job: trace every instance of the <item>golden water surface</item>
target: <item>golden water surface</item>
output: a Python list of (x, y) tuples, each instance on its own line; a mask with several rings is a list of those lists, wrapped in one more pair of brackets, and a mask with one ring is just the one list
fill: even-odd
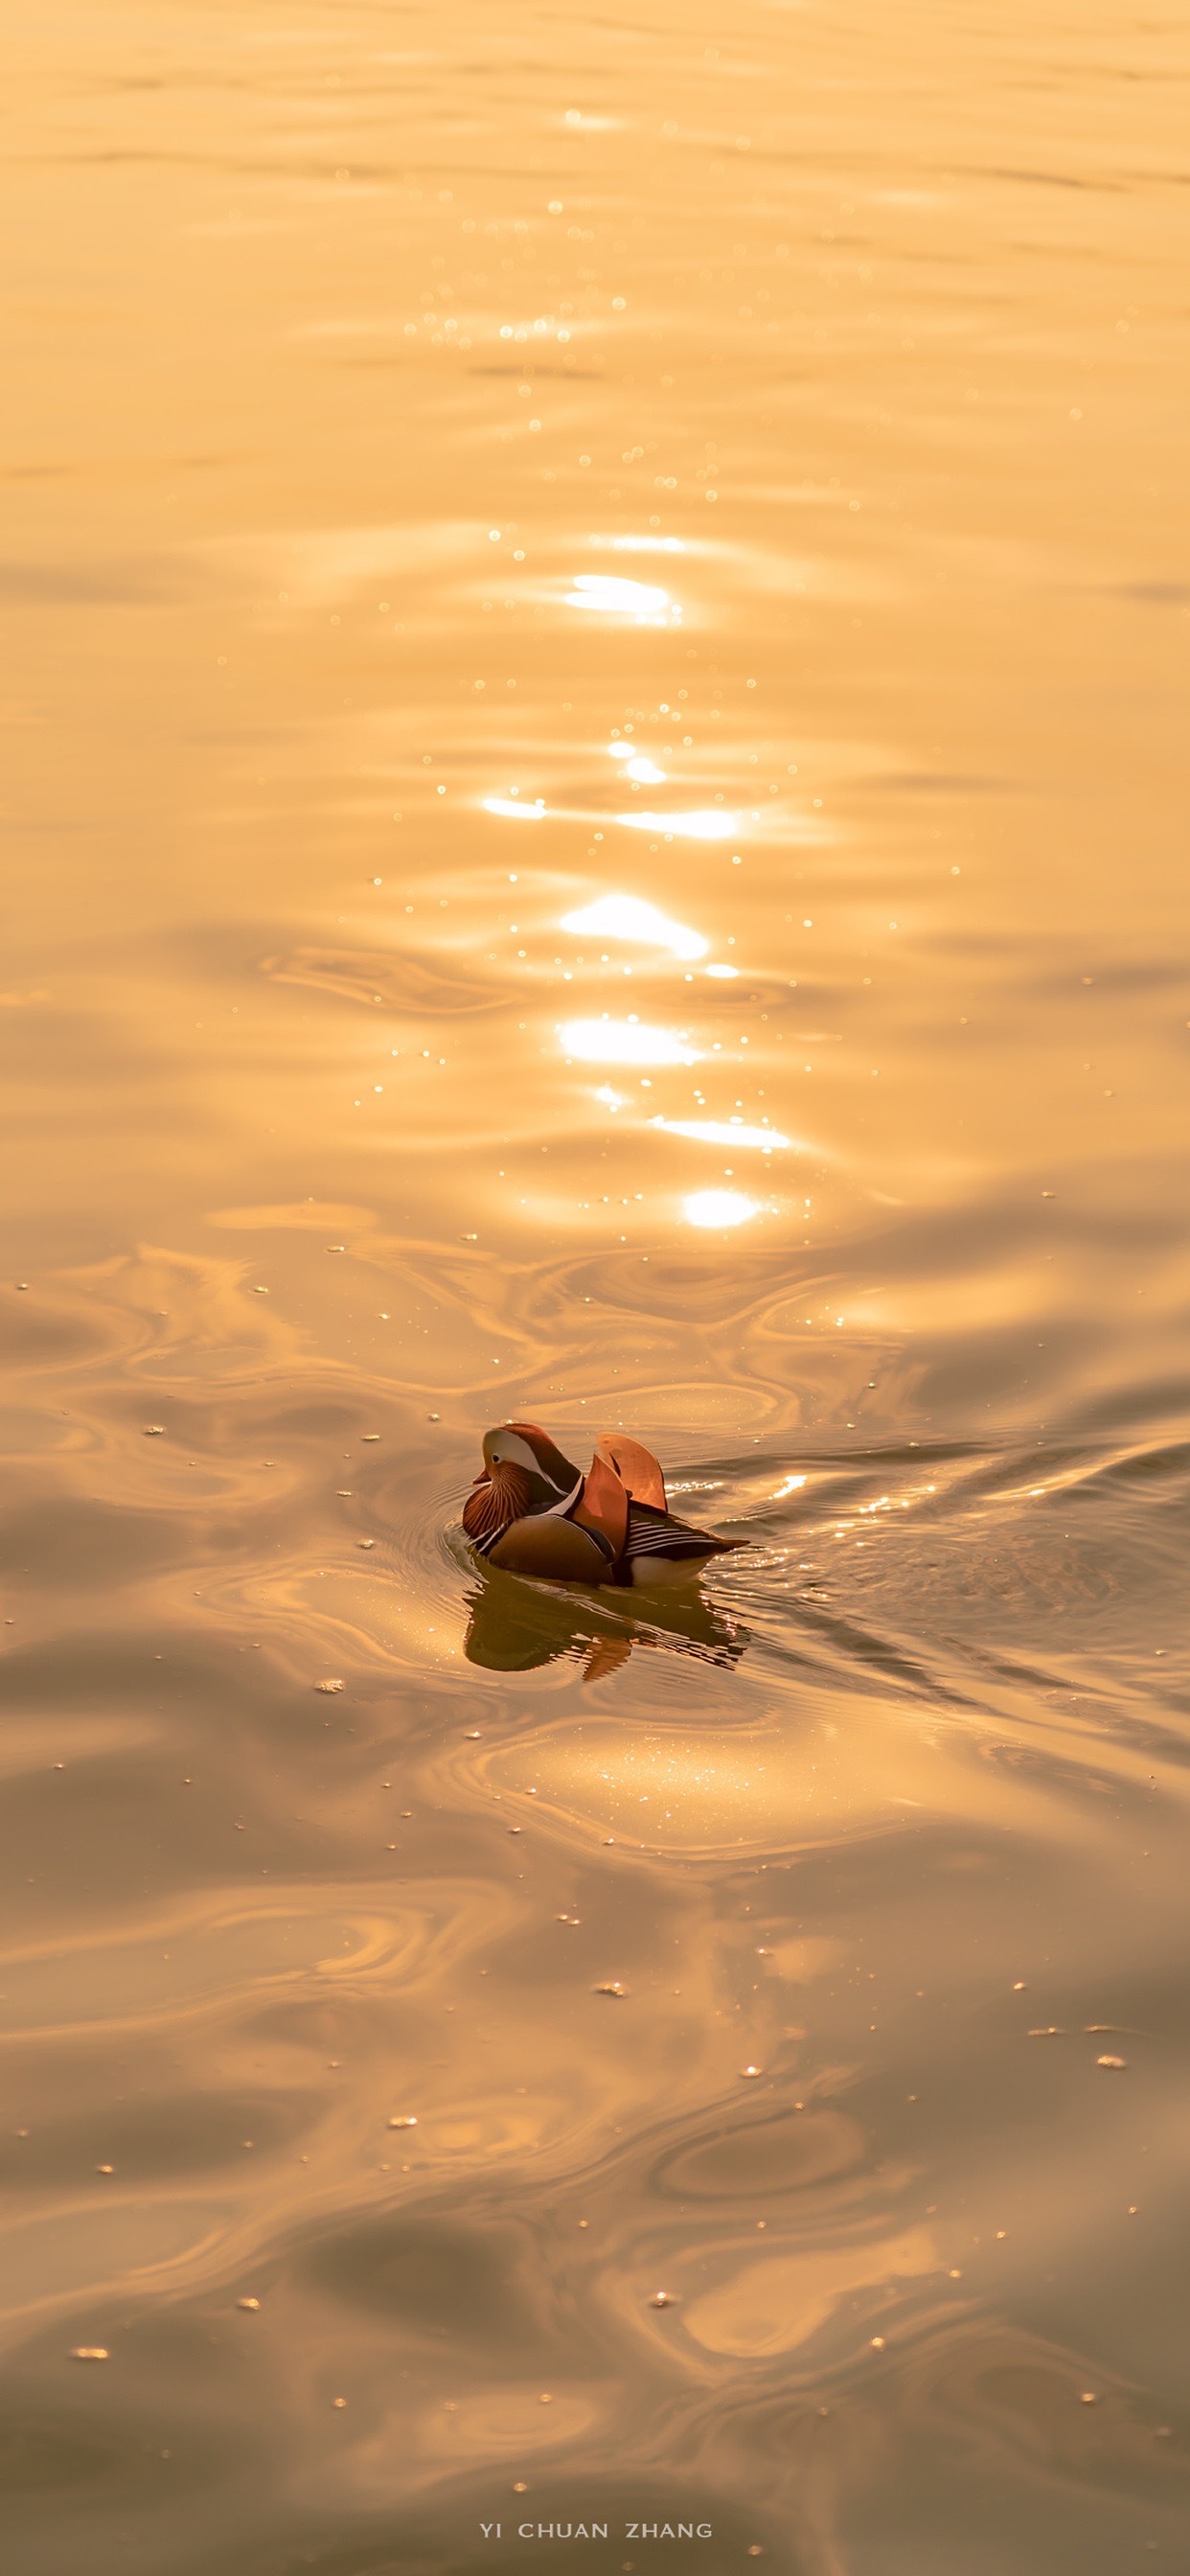
[[(1187, 36), (1173, 3), (749, 0), (507, 0), (46, 0), (7, 19), (5, 494), (5, 1333), (2, 2397), (7, 2576), (477, 2576), (478, 2569), (773, 2568), (785, 2576), (1095, 2576), (1188, 2564), (1187, 1368), (1185, 887)], [(542, 1422), (581, 1461), (618, 1424), (661, 1453), (677, 1510), (749, 1542), (681, 1606), (538, 1587), (476, 1568), (457, 1526), (484, 1427), (509, 1413)]]

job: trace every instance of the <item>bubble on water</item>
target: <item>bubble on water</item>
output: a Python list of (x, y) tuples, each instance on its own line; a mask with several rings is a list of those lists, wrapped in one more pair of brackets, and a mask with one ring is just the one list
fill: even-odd
[(387, 2125), (390, 2130), (410, 2129), (418, 2125), (417, 2115), (395, 2115), (389, 2118)]
[(334, 1695), (342, 1692), (345, 1686), (342, 1678), (327, 1678), (318, 1681), (314, 1686), (317, 1692), (327, 1695)]
[(259, 2311), (261, 2303), (258, 2297), (246, 2296), (238, 2300), (237, 2305), (243, 2311), (255, 2313)]
[(144, 1425), (144, 1436), (149, 1437), (164, 1436), (165, 1426), (157, 1424)]
[(742, 2080), (756, 2079), (762, 2076), (763, 2068), (750, 2064), (740, 2071)]
[(674, 2304), (673, 2295), (663, 2290), (658, 2290), (652, 2295), (649, 2304), (657, 2309), (664, 2309)]
[(72, 2348), (71, 2357), (82, 2362), (105, 2362), (109, 2357), (108, 2347), (89, 2347), (81, 2346)]
[(356, 1543), (359, 1548), (365, 1550), (369, 1550), (373, 1548), (375, 1544), (374, 1540), (370, 1538), (365, 1538), (357, 1541)]
[(1124, 2070), (1128, 2063), (1123, 2057), (1111, 2054), (1101, 2054), (1096, 2061), (1097, 2067), (1114, 2070)]
[(616, 1999), (625, 1999), (627, 1992), (625, 1986), (619, 1981), (612, 1980), (601, 1982), (595, 1985), (592, 1990), (595, 1994), (607, 1996)]

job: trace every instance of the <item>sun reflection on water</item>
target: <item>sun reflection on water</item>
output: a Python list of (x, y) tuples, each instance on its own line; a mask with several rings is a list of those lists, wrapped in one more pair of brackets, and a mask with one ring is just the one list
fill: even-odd
[(694, 961), (705, 956), (709, 943), (698, 932), (670, 918), (644, 899), (624, 894), (609, 894), (562, 918), (561, 928), (574, 934), (621, 939), (665, 948), (678, 958)]
[(729, 1230), (743, 1224), (761, 1212), (759, 1203), (739, 1192), (728, 1190), (706, 1190), (688, 1194), (683, 1201), (684, 1214), (690, 1225), (709, 1230)]
[(667, 614), (671, 620), (680, 620), (681, 608), (671, 601), (669, 593), (659, 586), (637, 582), (627, 577), (597, 574), (580, 574), (575, 576), (573, 589), (566, 594), (566, 605), (589, 611), (632, 616), (635, 620), (656, 623)]
[(633, 1020), (615, 1021), (607, 1019), (572, 1021), (561, 1025), (558, 1032), (565, 1054), (585, 1061), (632, 1064), (689, 1065), (701, 1060), (700, 1054), (678, 1034)]
[(621, 827), (653, 832), (660, 835), (711, 840), (736, 836), (738, 829), (738, 816), (712, 808), (664, 813), (649, 810), (617, 813), (613, 819)]
[(722, 1121), (708, 1120), (673, 1120), (658, 1116), (649, 1123), (664, 1132), (700, 1142), (768, 1152), (791, 1147), (793, 1140), (779, 1132), (768, 1128), (747, 1125), (741, 1120)]
[(668, 774), (645, 756), (634, 752), (630, 742), (614, 742), (609, 747), (609, 757), (626, 762), (625, 774), (637, 784), (650, 785), (665, 783)]
[(687, 549), (685, 541), (673, 536), (622, 534), (609, 538), (593, 535), (590, 541), (594, 547), (609, 545), (614, 551), (646, 553), (685, 553)]

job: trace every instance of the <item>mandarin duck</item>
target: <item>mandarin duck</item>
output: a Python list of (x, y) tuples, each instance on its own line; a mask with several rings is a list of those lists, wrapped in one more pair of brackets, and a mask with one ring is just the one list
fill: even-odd
[(462, 1526), (477, 1552), (494, 1566), (523, 1575), (589, 1585), (655, 1586), (690, 1580), (712, 1558), (748, 1544), (745, 1540), (724, 1539), (686, 1524), (669, 1513), (662, 1470), (647, 1448), (620, 1433), (602, 1435), (586, 1475), (565, 1458), (546, 1431), (530, 1423), (516, 1420), (489, 1431), (483, 1441), (484, 1467), (464, 1505)]

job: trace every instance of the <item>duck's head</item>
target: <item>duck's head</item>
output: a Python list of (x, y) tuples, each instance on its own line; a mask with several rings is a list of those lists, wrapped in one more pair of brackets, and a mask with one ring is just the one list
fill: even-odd
[(483, 1442), (484, 1467), (464, 1505), (463, 1527), (474, 1541), (501, 1531), (523, 1516), (547, 1510), (570, 1493), (579, 1481), (579, 1471), (567, 1461), (547, 1433), (530, 1423), (511, 1421), (486, 1432)]

